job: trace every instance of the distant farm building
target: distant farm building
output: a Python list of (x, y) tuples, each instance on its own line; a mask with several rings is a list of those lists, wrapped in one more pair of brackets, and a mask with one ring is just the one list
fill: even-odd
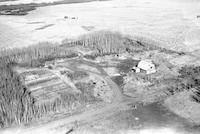
[(77, 17), (76, 17), (64, 16), (64, 19), (73, 19), (74, 20), (79, 18)]
[(64, 16), (64, 19), (68, 19), (69, 17), (68, 16)]
[(141, 70), (146, 71), (146, 74), (151, 74), (156, 72), (156, 68), (154, 64), (153, 65), (152, 61), (146, 60), (141, 60), (136, 67), (133, 67), (133, 70), (137, 73), (141, 72)]

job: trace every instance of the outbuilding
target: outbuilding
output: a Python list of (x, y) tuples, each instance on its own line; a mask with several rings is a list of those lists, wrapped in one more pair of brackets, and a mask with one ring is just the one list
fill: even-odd
[(156, 68), (154, 64), (153, 64), (151, 60), (143, 60), (139, 61), (138, 65), (135, 67), (133, 67), (133, 71), (134, 69), (136, 73), (140, 72), (142, 70), (146, 71), (146, 74), (151, 74), (156, 72)]

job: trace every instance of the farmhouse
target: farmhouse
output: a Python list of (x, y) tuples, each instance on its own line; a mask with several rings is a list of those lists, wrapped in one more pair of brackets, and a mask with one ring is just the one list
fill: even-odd
[(137, 66), (132, 68), (136, 73), (138, 73), (142, 70), (146, 71), (146, 74), (151, 74), (156, 72), (156, 68), (154, 64), (153, 65), (152, 61), (148, 60), (141, 60), (138, 64)]

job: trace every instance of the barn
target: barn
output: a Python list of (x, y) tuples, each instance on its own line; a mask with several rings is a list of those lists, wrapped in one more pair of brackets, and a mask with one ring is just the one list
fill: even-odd
[(156, 68), (154, 64), (153, 64), (151, 60), (143, 60), (139, 61), (138, 65), (135, 67), (133, 67), (133, 71), (134, 69), (136, 73), (140, 72), (142, 70), (146, 71), (146, 74), (151, 74), (156, 72)]

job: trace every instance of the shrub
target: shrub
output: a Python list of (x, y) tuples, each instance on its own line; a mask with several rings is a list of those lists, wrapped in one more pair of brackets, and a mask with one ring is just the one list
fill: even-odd
[(200, 103), (200, 86), (198, 87), (196, 87), (193, 95), (191, 96), (192, 100), (198, 103)]
[(188, 88), (191, 88), (200, 86), (200, 66), (186, 66), (182, 67), (179, 71), (179, 75), (180, 73), (179, 78), (180, 78), (184, 79), (186, 84), (188, 85)]
[(187, 88), (188, 90), (193, 88), (196, 89), (193, 96), (192, 97), (193, 100), (199, 103), (200, 101), (200, 66), (186, 66), (182, 67), (179, 71), (180, 75), (179, 77), (182, 79), (184, 79), (184, 82), (186, 86), (186, 90)]

